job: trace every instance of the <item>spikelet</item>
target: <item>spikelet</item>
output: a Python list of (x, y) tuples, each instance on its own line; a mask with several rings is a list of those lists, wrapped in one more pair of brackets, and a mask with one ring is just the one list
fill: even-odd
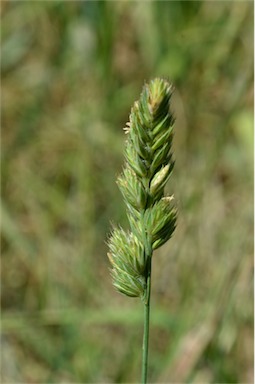
[(131, 232), (126, 232), (122, 229), (114, 229), (108, 242), (109, 248), (108, 256), (112, 267), (111, 272), (114, 286), (122, 293), (132, 297), (140, 297), (144, 299), (148, 269), (147, 267), (154, 249), (158, 248), (170, 239), (175, 228), (177, 213), (173, 203), (173, 196), (164, 197), (164, 188), (172, 172), (174, 164), (171, 152), (174, 119), (170, 109), (170, 102), (173, 90), (171, 85), (165, 80), (157, 78), (144, 86), (139, 100), (135, 102), (131, 110), (129, 121), (124, 129), (127, 136), (125, 151), (125, 164), (122, 174), (117, 178), (117, 183), (122, 194), (126, 205)]

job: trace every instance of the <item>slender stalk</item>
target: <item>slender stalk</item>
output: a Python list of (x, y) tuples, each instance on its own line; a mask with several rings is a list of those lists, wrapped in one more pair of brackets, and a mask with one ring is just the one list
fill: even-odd
[(148, 269), (147, 282), (146, 295), (146, 299), (144, 302), (144, 325), (143, 344), (143, 348), (142, 367), (142, 384), (146, 384), (147, 383), (147, 379), (148, 357), (149, 335), (150, 310), (150, 303), (151, 281), (151, 260), (149, 263)]

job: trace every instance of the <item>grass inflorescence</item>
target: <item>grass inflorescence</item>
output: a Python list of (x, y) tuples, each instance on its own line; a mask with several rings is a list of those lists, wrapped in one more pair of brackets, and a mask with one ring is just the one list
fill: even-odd
[(174, 119), (170, 109), (170, 102), (173, 90), (172, 86), (165, 80), (157, 78), (144, 86), (139, 100), (135, 102), (131, 112), (129, 121), (124, 129), (128, 137), (125, 148), (125, 164), (122, 174), (117, 178), (117, 183), (123, 196), (126, 207), (128, 219), (130, 226), (130, 231), (126, 231), (121, 228), (114, 228), (109, 241), (109, 251), (108, 256), (112, 267), (111, 272), (114, 286), (122, 293), (131, 297), (140, 297), (145, 304), (145, 325), (143, 351), (143, 370), (142, 381), (146, 383), (147, 375), (147, 366), (148, 344), (151, 274), (151, 260), (153, 251), (161, 246), (171, 237), (176, 225), (177, 212), (173, 202), (173, 196), (165, 196), (163, 191), (172, 171), (174, 164), (171, 151)]

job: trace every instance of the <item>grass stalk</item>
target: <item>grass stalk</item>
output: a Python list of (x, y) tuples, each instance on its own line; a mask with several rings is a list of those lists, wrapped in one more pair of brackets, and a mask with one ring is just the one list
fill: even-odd
[(147, 283), (146, 292), (146, 299), (144, 302), (144, 327), (143, 342), (143, 346), (142, 351), (143, 349), (142, 362), (142, 381), (141, 379), (142, 384), (146, 384), (147, 383), (148, 361), (149, 341), (149, 337), (150, 315), (150, 304), (151, 282), (151, 261), (150, 264), (148, 268)]
[(170, 101), (172, 94), (172, 87), (168, 82), (162, 79), (157, 78), (145, 85), (139, 100), (135, 102), (130, 115), (130, 120), (124, 130), (128, 136), (125, 149), (125, 166), (122, 174), (118, 177), (117, 182), (125, 202), (131, 231), (126, 231), (121, 228), (114, 228), (108, 243), (109, 247), (108, 257), (112, 266), (111, 272), (114, 286), (122, 293), (130, 297), (140, 297), (144, 305), (144, 326), (142, 364), (142, 384), (147, 383), (149, 339), (151, 279), (151, 267), (153, 251), (170, 239), (175, 228), (177, 211), (173, 205), (173, 196), (164, 196), (165, 185), (171, 174), (174, 164), (171, 152), (174, 119), (170, 111)]

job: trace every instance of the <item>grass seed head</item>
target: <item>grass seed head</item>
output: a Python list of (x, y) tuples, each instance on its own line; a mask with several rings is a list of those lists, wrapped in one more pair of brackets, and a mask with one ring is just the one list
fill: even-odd
[(164, 197), (164, 188), (171, 174), (174, 164), (171, 152), (174, 119), (170, 109), (170, 102), (173, 90), (172, 86), (165, 80), (157, 78), (144, 86), (139, 100), (135, 102), (131, 110), (129, 121), (124, 129), (127, 136), (125, 151), (126, 164), (122, 173), (117, 179), (117, 183), (123, 196), (131, 229), (131, 232), (127, 232), (122, 229), (115, 229), (108, 243), (110, 251), (108, 255), (112, 268), (113, 284), (120, 292), (132, 297), (144, 297), (146, 289), (147, 268), (153, 249), (158, 248), (170, 239), (175, 228), (177, 212), (173, 205), (173, 197)]

